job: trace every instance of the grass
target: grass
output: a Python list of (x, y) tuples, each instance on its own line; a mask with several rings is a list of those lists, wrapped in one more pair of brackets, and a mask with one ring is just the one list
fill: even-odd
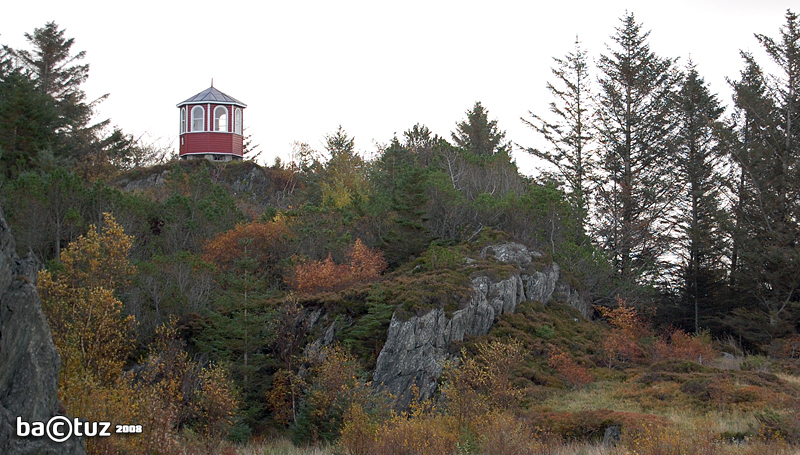
[(250, 455), (332, 455), (333, 453), (329, 448), (312, 446), (304, 447), (296, 447), (287, 439), (279, 439), (270, 441), (260, 441), (252, 442), (244, 446), (236, 447), (232, 453), (229, 449), (227, 452), (223, 451), (223, 454)]

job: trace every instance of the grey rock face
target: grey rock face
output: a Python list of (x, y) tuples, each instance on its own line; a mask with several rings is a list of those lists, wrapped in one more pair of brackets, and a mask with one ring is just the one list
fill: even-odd
[(424, 315), (412, 317), (404, 321), (398, 318), (396, 314), (392, 317), (385, 344), (378, 358), (373, 378), (373, 383), (387, 390), (396, 397), (398, 408), (406, 408), (412, 398), (412, 386), (419, 388), (419, 397), (424, 400), (433, 396), (445, 362), (450, 356), (450, 348), (453, 343), (461, 341), (467, 336), (480, 336), (488, 333), (497, 317), (505, 313), (513, 313), (523, 300), (537, 300), (545, 303), (553, 297), (560, 275), (560, 268), (554, 263), (541, 270), (528, 273), (522, 271), (538, 254), (519, 244), (508, 243), (487, 247), (482, 252), (482, 256), (519, 266), (519, 272), (501, 280), (493, 280), (486, 276), (480, 276), (472, 279), (473, 296), (467, 307), (456, 311), (449, 319), (442, 309), (434, 309)]
[(141, 191), (152, 188), (162, 187), (165, 183), (166, 179), (170, 172), (169, 170), (165, 170), (159, 173), (155, 173), (139, 179), (122, 182), (122, 187), (124, 191)]
[(513, 264), (523, 267), (531, 263), (532, 259), (542, 257), (541, 253), (529, 250), (524, 245), (509, 242), (501, 244), (486, 246), (481, 252), (481, 257), (485, 258), (489, 257), (501, 262)]
[(35, 259), (29, 256), (21, 260), (16, 254), (14, 240), (0, 210), (0, 453), (5, 455), (28, 454), (51, 454), (78, 455), (85, 454), (82, 441), (74, 437), (63, 443), (55, 443), (46, 438), (21, 438), (16, 436), (17, 417), (26, 422), (46, 422), (52, 417), (59, 414), (57, 393), (60, 358), (54, 345), (49, 327), (41, 308), (41, 304), (35, 285), (37, 265)]
[(553, 294), (558, 296), (559, 300), (563, 301), (580, 312), (586, 319), (591, 319), (593, 311), (592, 307), (586, 300), (580, 292), (574, 289), (567, 284), (559, 281)]

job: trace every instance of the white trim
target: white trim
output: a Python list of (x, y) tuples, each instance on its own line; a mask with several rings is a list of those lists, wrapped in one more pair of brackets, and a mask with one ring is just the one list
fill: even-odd
[(208, 109), (208, 120), (207, 127), (204, 131), (213, 131), (213, 115), (211, 112), (211, 103), (207, 103)]
[[(230, 105), (232, 105), (241, 107), (246, 109), (247, 105), (243, 103), (230, 102), (224, 101), (216, 101), (211, 104)], [(187, 105), (200, 105), (205, 104), (208, 102), (204, 102), (200, 101), (202, 102), (185, 102), (177, 104), (176, 107), (179, 107)]]
[(233, 153), (221, 152), (210, 152), (204, 151), (206, 152), (188, 152), (180, 154), (181, 156), (192, 155), (202, 155), (211, 154), (224, 155), (239, 156), (243, 156), (238, 154)]

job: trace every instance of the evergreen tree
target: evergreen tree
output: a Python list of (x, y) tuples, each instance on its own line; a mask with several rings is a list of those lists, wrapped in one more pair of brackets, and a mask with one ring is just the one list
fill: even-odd
[(74, 38), (65, 38), (65, 29), (60, 29), (56, 23), (48, 22), (44, 27), (35, 29), (33, 34), (24, 34), (33, 50), (14, 50), (14, 54), (35, 82), (38, 90), (53, 99), (62, 125), (58, 132), (62, 135), (62, 152), (72, 155), (88, 151), (89, 145), (95, 142), (101, 130), (108, 124), (107, 120), (90, 126), (96, 104), (109, 96), (105, 95), (93, 102), (86, 102), (86, 95), (81, 86), (88, 78), (89, 64), (78, 64), (86, 55), (84, 50), (73, 55)]
[(571, 202), (578, 213), (582, 228), (585, 223), (588, 211), (589, 183), (594, 175), (596, 164), (589, 144), (593, 137), (593, 121), (589, 106), (591, 95), (586, 51), (582, 48), (576, 37), (575, 50), (567, 54), (564, 59), (554, 58), (556, 66), (552, 71), (557, 83), (547, 82), (547, 88), (554, 98), (548, 107), (555, 119), (552, 123), (529, 111), (532, 120), (521, 119), (524, 123), (538, 133), (548, 142), (550, 150), (527, 148), (527, 152), (554, 165), (557, 169), (557, 178), (568, 185)]
[(118, 166), (131, 161), (131, 157), (138, 152), (138, 145), (131, 135), (124, 134), (118, 129), (107, 132), (109, 120), (92, 123), (97, 104), (107, 98), (107, 94), (89, 103), (81, 86), (88, 78), (89, 64), (78, 64), (86, 55), (84, 51), (73, 54), (74, 38), (65, 38), (65, 31), (53, 22), (48, 22), (44, 27), (35, 29), (33, 34), (24, 34), (33, 50), (14, 50), (4, 46), (4, 51), (13, 57), (21, 66), (26, 74), (34, 83), (39, 93), (52, 99), (57, 119), (53, 132), (56, 138), (51, 148), (52, 156), (42, 158), (54, 162), (55, 166), (62, 167), (66, 164), (73, 164), (80, 170), (84, 177), (95, 178), (106, 171), (109, 166)]
[(426, 169), (418, 165), (419, 150), (428, 150), (425, 139), (427, 127), (420, 136), (420, 129), (406, 131), (405, 135), (405, 143), (401, 144), (395, 137), (382, 156), (379, 164), (382, 168), (388, 197), (392, 224), (384, 240), (386, 257), (392, 267), (400, 265), (412, 255), (417, 255), (426, 249), (431, 239), (426, 223), (428, 219), (426, 205), (428, 201)]
[(482, 157), (490, 157), (496, 154), (501, 153), (508, 155), (510, 151), (510, 143), (504, 142), (505, 132), (499, 130), (497, 126), (497, 120), (488, 121), (488, 110), (485, 109), (480, 102), (476, 102), (472, 110), (466, 112), (468, 118), (464, 121), (458, 122), (456, 131), (452, 133), (452, 138), (455, 144), (470, 155)]
[(694, 309), (694, 331), (700, 333), (700, 308), (707, 309), (719, 300), (722, 282), (722, 256), (725, 248), (720, 226), (721, 206), (721, 182), (716, 170), (720, 162), (721, 155), (716, 127), (724, 110), (715, 95), (711, 94), (704, 80), (699, 75), (694, 65), (690, 63), (678, 94), (677, 110), (679, 123), (675, 145), (675, 155), (681, 187), (678, 210), (680, 234), (683, 245), (683, 300)]
[(745, 217), (745, 206), (751, 203), (753, 187), (751, 182), (757, 173), (758, 155), (763, 154), (769, 140), (774, 107), (766, 95), (767, 90), (765, 77), (762, 70), (751, 54), (742, 52), (742, 56), (745, 62), (745, 70), (741, 71), (740, 81), (730, 82), (734, 90), (735, 111), (733, 117), (737, 137), (733, 139), (735, 143), (731, 148), (731, 159), (735, 165), (732, 169), (730, 181), (736, 201), (733, 210), (733, 224), (730, 228), (732, 241), (730, 274), (730, 286), (735, 289), (740, 267), (739, 253), (747, 239), (747, 221)]
[(796, 305), (800, 283), (800, 244), (797, 240), (800, 229), (800, 179), (796, 176), (800, 165), (800, 124), (800, 20), (790, 10), (786, 15), (786, 25), (780, 29), (781, 38), (777, 41), (764, 35), (755, 35), (782, 73), (769, 79), (764, 78), (751, 56), (744, 54), (747, 65), (741, 82), (735, 84), (737, 105), (742, 119), (740, 130), (742, 141), (735, 153), (736, 162), (741, 168), (741, 204), (737, 229), (736, 290), (750, 302), (748, 307), (762, 315), (767, 325), (761, 342), (785, 332), (787, 310)]
[(608, 253), (620, 278), (627, 283), (643, 278), (652, 278), (660, 259), (671, 244), (669, 215), (673, 207), (676, 190), (670, 158), (676, 123), (673, 103), (678, 74), (674, 69), (672, 60), (659, 57), (652, 52), (647, 42), (649, 31), (644, 33), (632, 14), (626, 14), (612, 39), (615, 47), (600, 58), (598, 129), (601, 143), (600, 150), (605, 180), (598, 188), (597, 236)]
[(341, 208), (362, 200), (366, 193), (366, 179), (364, 162), (356, 152), (353, 138), (349, 137), (340, 125), (335, 134), (326, 136), (326, 150), (331, 157), (325, 165), (321, 186), (323, 204)]
[(59, 125), (55, 107), (50, 97), (39, 92), (34, 83), (18, 68), (13, 67), (10, 58), (3, 61), (0, 56), (0, 178), (14, 179), (20, 172), (33, 167), (39, 151), (47, 149), (55, 142), (55, 131)]

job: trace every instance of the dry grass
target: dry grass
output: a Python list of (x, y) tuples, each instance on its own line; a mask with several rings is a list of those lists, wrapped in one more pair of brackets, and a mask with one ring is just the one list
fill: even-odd
[(777, 373), (776, 375), (780, 380), (785, 382), (795, 387), (800, 387), (800, 376), (798, 376), (787, 374), (781, 373)]
[(332, 451), (325, 447), (296, 447), (287, 439), (277, 439), (279, 440), (251, 442), (245, 446), (236, 448), (234, 453), (237, 455), (333, 455)]

